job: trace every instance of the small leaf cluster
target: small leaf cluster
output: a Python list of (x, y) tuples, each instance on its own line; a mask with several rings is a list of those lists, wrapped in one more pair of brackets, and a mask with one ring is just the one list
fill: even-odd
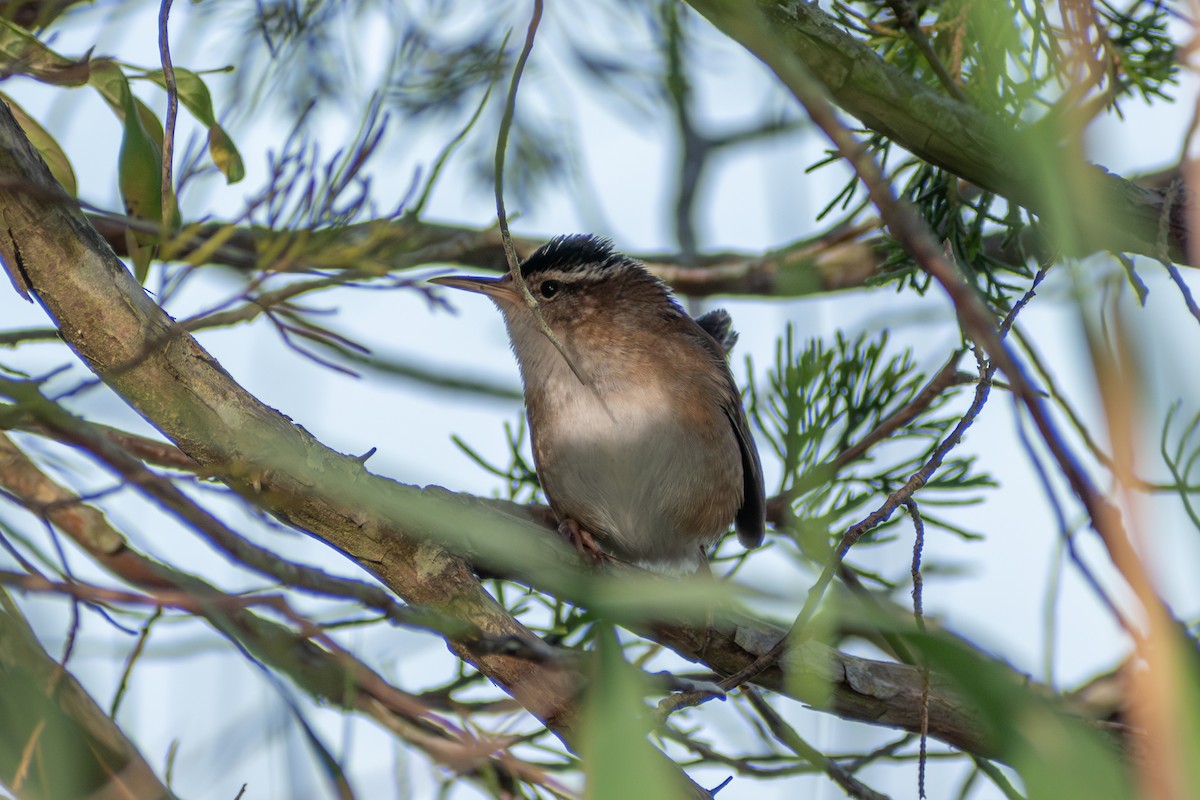
[[(864, 334), (852, 340), (839, 333), (829, 345), (818, 338), (799, 346), (790, 325), (776, 348), (775, 360), (764, 381), (752, 378), (748, 385), (748, 412), (761, 431), (760, 450), (773, 452), (783, 466), (777, 493), (790, 499), (791, 526), (800, 537), (801, 549), (807, 549), (804, 537), (810, 534), (823, 541), (834, 538), (918, 470), (959, 419), (948, 411), (949, 392), (934, 398), (912, 421), (898, 429), (879, 445), (844, 464), (843, 455), (893, 415), (913, 403), (926, 381), (909, 350), (889, 355), (887, 331), (871, 339)], [(922, 490), (923, 505), (954, 504), (979, 501), (978, 491), (994, 485), (990, 477), (976, 469), (974, 457), (951, 454)], [(927, 522), (962, 535), (973, 535), (951, 524), (925, 514)]]
[(934, 86), (938, 80), (912, 34), (895, 15), (898, 7), (910, 14), (945, 69), (973, 104), (1018, 124), (1030, 122), (1030, 104), (1052, 109), (1060, 92), (1069, 98), (1082, 81), (1106, 93), (1106, 106), (1135, 93), (1148, 100), (1153, 97), (1169, 99), (1166, 88), (1177, 83), (1176, 48), (1168, 29), (1170, 15), (1163, 0), (1135, 0), (1123, 9), (1110, 2), (1086, 3), (1060, 13), (1047, 10), (1047, 4), (1022, 0), (980, 3), (961, 0), (939, 3), (915, 3), (908, 0), (859, 0), (835, 4), (834, 12), (846, 28), (857, 33), (885, 59)]

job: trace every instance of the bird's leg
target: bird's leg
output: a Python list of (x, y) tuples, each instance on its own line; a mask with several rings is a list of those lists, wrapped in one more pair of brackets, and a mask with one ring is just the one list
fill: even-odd
[(558, 525), (559, 533), (572, 545), (581, 556), (589, 557), (594, 561), (598, 563), (603, 560), (604, 553), (590, 533), (580, 527), (575, 520), (568, 518), (563, 518)]

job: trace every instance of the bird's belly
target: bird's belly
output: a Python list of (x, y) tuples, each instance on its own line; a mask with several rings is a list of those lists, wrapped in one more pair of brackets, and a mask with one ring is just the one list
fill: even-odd
[(741, 503), (741, 466), (731, 426), (722, 417), (700, 426), (673, 411), (677, 398), (657, 398), (645, 390), (601, 403), (597, 398), (582, 398), (541, 429), (535, 447), (543, 488), (558, 514), (574, 519), (618, 555), (641, 562), (698, 562), (701, 550), (727, 529)]

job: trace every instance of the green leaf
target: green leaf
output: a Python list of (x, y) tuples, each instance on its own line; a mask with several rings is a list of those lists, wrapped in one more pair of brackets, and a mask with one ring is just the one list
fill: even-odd
[(42, 82), (62, 86), (80, 86), (88, 83), (92, 66), (90, 52), (80, 59), (72, 59), (60, 55), (44, 45), (38, 38), (9, 20), (0, 19), (0, 58), (4, 61), (6, 71), (28, 75)]
[[(198, 121), (208, 126), (216, 125), (216, 121), (210, 94), (205, 83), (197, 74), (189, 70), (177, 67), (174, 70), (178, 100), (193, 114)], [(145, 73), (142, 77), (152, 81), (165, 90), (167, 88), (163, 70), (155, 70)]]
[(119, 185), (126, 212), (131, 217), (158, 222), (162, 222), (162, 182), (161, 149), (144, 125), (140, 114), (135, 111), (132, 97), (127, 102), (118, 166), (119, 174)]
[(643, 698), (647, 691), (641, 671), (626, 663), (619, 642), (610, 626), (599, 627), (589, 690), (584, 711), (581, 752), (587, 781), (585, 795), (590, 800), (625, 800), (636, 797), (669, 798), (680, 796), (680, 786), (668, 770), (666, 758), (654, 748), (648, 739), (650, 726)]
[(152, 110), (133, 95), (126, 76), (110, 61), (98, 65), (93, 72), (93, 84), (111, 105), (122, 122), (123, 130), (118, 162), (119, 187), (126, 214), (131, 218), (157, 224), (161, 230), (157, 232), (130, 226), (124, 236), (138, 282), (144, 282), (163, 229), (174, 232), (181, 225), (175, 197), (168, 197), (168, 216), (164, 223), (162, 184), (162, 153), (163, 133), (162, 124)]
[(115, 63), (108, 59), (97, 59), (93, 64), (92, 73), (88, 83), (99, 92), (121, 122), (125, 122), (128, 105), (131, 100), (144, 127), (161, 152), (164, 139), (164, 131), (163, 124), (153, 110), (132, 94), (127, 76), (120, 69)]
[(8, 96), (0, 93), (0, 99), (7, 104), (14, 117), (31, 143), (39, 153), (56, 179), (67, 193), (73, 196), (77, 196), (77, 182), (75, 174), (68, 158), (58, 143), (43, 127)]
[(240, 155), (232, 140), (220, 125), (215, 125), (209, 128), (209, 151), (215, 165), (226, 177), (228, 185), (241, 181), (245, 174), (245, 167)]
[[(180, 103), (200, 122), (208, 127), (209, 151), (215, 165), (225, 176), (229, 184), (239, 182), (245, 175), (244, 164), (237, 149), (229, 135), (216, 120), (210, 93), (202, 78), (190, 70), (175, 67), (176, 92)], [(143, 77), (166, 89), (166, 83), (162, 69), (145, 73)]]

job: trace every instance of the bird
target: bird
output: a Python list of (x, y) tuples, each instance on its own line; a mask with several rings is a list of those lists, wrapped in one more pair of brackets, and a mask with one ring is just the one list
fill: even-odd
[(564, 535), (581, 550), (599, 557), (601, 552), (658, 572), (695, 572), (708, 570), (707, 550), (734, 526), (740, 543), (748, 549), (761, 545), (765, 529), (765, 497), (761, 463), (727, 356), (737, 338), (727, 312), (718, 309), (693, 320), (678, 303), (666, 285), (637, 260), (616, 250), (611, 240), (587, 234), (557, 236), (538, 248), (520, 266), (520, 275), (536, 303), (536, 314), (509, 273), (499, 277), (447, 276), (432, 279), (432, 283), (487, 296), (501, 312), (521, 375), (535, 466), (542, 489)]

